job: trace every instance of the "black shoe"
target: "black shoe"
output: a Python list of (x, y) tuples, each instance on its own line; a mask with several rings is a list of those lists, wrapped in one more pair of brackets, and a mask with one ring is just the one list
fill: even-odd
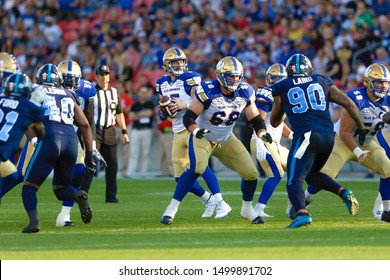
[(381, 218), (381, 222), (385, 222), (390, 223), (390, 211), (383, 211), (382, 214)]
[(36, 233), (40, 231), (40, 225), (39, 221), (31, 222), (30, 220), (30, 222), (26, 227), (22, 229), (21, 233)]
[(109, 203), (119, 203), (119, 201), (116, 197), (115, 199), (106, 199), (106, 201), (104, 202)]
[(78, 203), (80, 211), (82, 221), (86, 224), (90, 223), (92, 219), (92, 211), (89, 204), (88, 197), (87, 193), (84, 191), (80, 191), (76, 192), (76, 203)]
[(163, 216), (160, 220), (161, 223), (167, 225), (171, 225), (173, 222), (173, 218), (169, 216)]
[(72, 221), (71, 221), (66, 221), (64, 225), (64, 227), (76, 226), (75, 225)]
[(252, 224), (265, 224), (265, 222), (262, 218), (262, 217), (259, 216), (257, 217), (253, 220), (252, 219)]

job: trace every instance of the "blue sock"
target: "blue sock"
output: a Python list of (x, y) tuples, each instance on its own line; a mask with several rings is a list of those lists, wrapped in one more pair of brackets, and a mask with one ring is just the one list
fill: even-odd
[[(332, 179), (332, 178), (325, 174), (320, 172), (316, 172), (316, 173), (309, 174), (306, 179), (306, 181), (309, 185), (313, 185), (313, 188), (311, 188), (314, 192), (313, 194), (317, 193), (319, 190), (316, 191), (315, 188), (317, 188), (325, 190), (333, 193), (338, 194), (338, 189), (342, 186)], [(311, 194), (312, 192), (308, 190)]]
[(382, 200), (390, 200), (390, 187), (389, 189), (390, 183), (390, 176), (389, 178), (385, 178), (387, 179), (380, 178), (379, 191), (382, 197)]
[(203, 178), (212, 194), (221, 193), (220, 188), (218, 180), (214, 172), (213, 172), (208, 166), (202, 175), (202, 179)]
[(267, 179), (263, 185), (258, 201), (259, 203), (263, 204), (267, 204), (267, 203), (272, 195), (279, 182), (280, 182), (282, 178), (280, 177), (271, 177)]
[[(73, 180), (81, 183), (83, 176), (85, 173), (85, 169), (84, 164), (83, 164), (80, 163), (75, 165), (74, 173), (73, 177), (74, 176)], [(70, 200), (64, 200), (62, 204), (64, 206), (72, 207), (74, 205), (74, 201)], [(75, 185), (71, 186), (77, 191), (81, 190), (80, 189), (80, 186), (73, 186)], [(75, 182), (73, 182), (74, 185)]]
[(310, 194), (314, 194), (313, 195), (318, 193), (321, 189), (313, 185), (309, 184), (306, 189)]
[(253, 199), (256, 189), (257, 183), (257, 179), (250, 181), (249, 181), (242, 179), (241, 183), (242, 199), (245, 201), (253, 201)]
[(36, 195), (37, 189), (31, 186), (29, 186), (23, 185), (22, 190), (22, 198), (24, 207), (27, 213), (37, 209), (37, 193)]
[[(176, 186), (175, 192), (174, 193), (173, 198), (181, 202), (190, 190), (192, 192), (194, 184), (199, 176), (200, 175), (190, 170), (188, 168), (180, 177)], [(203, 191), (203, 192), (200, 196), (204, 195), (204, 190), (202, 187)]]
[(3, 184), (2, 186), (1, 197), (3, 197), (3, 196), (17, 185), (22, 182), (23, 182), (23, 176), (17, 171), (7, 176), (2, 179)]

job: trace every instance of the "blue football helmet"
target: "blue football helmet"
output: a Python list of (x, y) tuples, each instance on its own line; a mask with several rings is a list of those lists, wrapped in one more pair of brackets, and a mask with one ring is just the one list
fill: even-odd
[(313, 69), (311, 61), (305, 55), (301, 54), (293, 54), (288, 60), (286, 64), (286, 71), (288, 76), (307, 76), (312, 74), (313, 73)]
[(67, 89), (76, 90), (79, 86), (82, 75), (81, 69), (78, 63), (72, 60), (68, 59), (59, 63), (58, 66), (59, 71), (62, 73), (63, 81), (62, 86)]
[(14, 73), (9, 76), (6, 80), (4, 84), (3, 93), (7, 96), (21, 97), (29, 99), (33, 90), (33, 86), (31, 81), (29, 77), (27, 75), (20, 73)]
[[(244, 78), (244, 70), (243, 66), (240, 61), (236, 57), (228, 56), (223, 58), (217, 63), (215, 71), (216, 76), (220, 84), (226, 89), (231, 92), (236, 91), (242, 82)], [(238, 79), (234, 78), (238, 76)]]
[(53, 64), (45, 64), (38, 69), (35, 79), (37, 84), (41, 84), (53, 86), (57, 87), (61, 87), (63, 83), (63, 80), (62, 75), (57, 66)]

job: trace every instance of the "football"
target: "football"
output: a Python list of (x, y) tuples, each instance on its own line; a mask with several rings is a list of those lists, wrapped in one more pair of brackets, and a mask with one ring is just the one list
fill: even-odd
[(173, 104), (171, 102), (171, 98), (168, 96), (162, 96), (159, 103), (160, 107), (159, 105), (160, 110), (164, 116), (169, 117), (175, 117), (177, 113), (177, 108), (174, 108)]

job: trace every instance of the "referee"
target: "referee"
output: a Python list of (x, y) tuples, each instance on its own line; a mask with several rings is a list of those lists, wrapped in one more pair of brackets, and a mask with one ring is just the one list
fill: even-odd
[[(97, 94), (94, 100), (94, 118), (96, 126), (96, 148), (101, 154), (107, 163), (105, 178), (106, 180), (106, 187), (105, 202), (110, 203), (118, 203), (117, 194), (117, 181), (116, 183), (118, 167), (116, 134), (115, 125), (116, 124), (121, 128), (123, 144), (128, 144), (129, 140), (119, 95), (116, 88), (110, 87), (110, 68), (106, 65), (100, 65), (96, 70), (96, 77), (97, 81), (96, 90)], [(86, 178), (82, 185), (82, 189), (88, 192), (90, 186), (92, 181), (93, 175), (86, 175)]]

